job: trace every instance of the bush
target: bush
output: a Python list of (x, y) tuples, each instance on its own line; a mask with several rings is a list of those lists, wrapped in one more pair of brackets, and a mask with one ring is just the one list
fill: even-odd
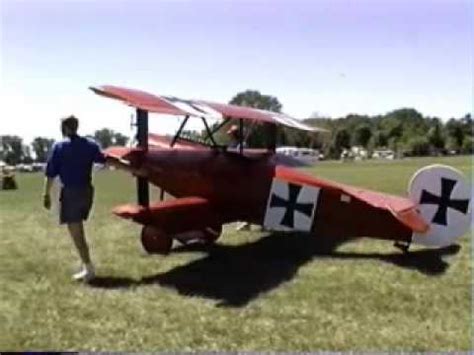
[(463, 153), (468, 154), (474, 154), (474, 138), (471, 136), (465, 136), (463, 140), (462, 151)]
[(424, 156), (429, 155), (430, 151), (430, 145), (429, 141), (427, 137), (423, 136), (424, 137), (414, 137), (410, 138), (408, 142), (407, 141), (406, 150), (413, 156)]

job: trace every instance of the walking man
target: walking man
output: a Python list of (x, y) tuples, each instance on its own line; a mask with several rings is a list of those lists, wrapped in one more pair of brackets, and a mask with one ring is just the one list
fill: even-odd
[(60, 224), (66, 224), (71, 237), (82, 263), (82, 269), (72, 276), (74, 280), (89, 282), (95, 277), (95, 270), (90, 257), (89, 248), (86, 241), (84, 230), (83, 221), (87, 219), (93, 202), (94, 189), (91, 183), (91, 173), (94, 162), (105, 163), (105, 158), (97, 144), (91, 140), (80, 136), (77, 133), (79, 123), (77, 118), (72, 115), (61, 120), (61, 129), (64, 139), (53, 146), (52, 152), (47, 162), (45, 183), (44, 187), (43, 204), (46, 209), (51, 209), (51, 190), (54, 183), (55, 177), (59, 176), (62, 185), (59, 198), (60, 208)]

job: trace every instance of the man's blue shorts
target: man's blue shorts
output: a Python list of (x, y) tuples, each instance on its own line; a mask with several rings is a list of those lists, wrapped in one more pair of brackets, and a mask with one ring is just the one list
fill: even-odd
[(60, 223), (65, 224), (81, 222), (87, 219), (93, 203), (94, 189), (92, 186), (86, 186), (82, 187), (62, 187), (60, 194)]

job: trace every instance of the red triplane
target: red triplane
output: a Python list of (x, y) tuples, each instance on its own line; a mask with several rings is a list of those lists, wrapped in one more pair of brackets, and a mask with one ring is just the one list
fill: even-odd
[[(151, 253), (167, 253), (171, 250), (173, 238), (182, 241), (196, 239), (212, 244), (220, 235), (224, 224), (240, 221), (261, 225), (268, 230), (309, 232), (318, 238), (370, 237), (395, 241), (405, 252), (412, 242), (434, 247), (448, 246), (469, 230), (471, 218), (470, 188), (460, 172), (447, 166), (433, 165), (419, 170), (410, 181), (408, 198), (393, 196), (317, 178), (288, 167), (275, 152), (276, 125), (309, 131), (321, 131), (286, 115), (257, 109), (197, 100), (184, 100), (173, 97), (153, 95), (142, 91), (110, 86), (91, 87), (96, 94), (122, 101), (136, 109), (138, 146), (134, 148), (112, 147), (106, 150), (106, 155), (122, 167), (130, 166), (137, 174), (138, 204), (129, 204), (116, 207), (113, 213), (143, 225), (141, 240), (145, 250)], [(185, 116), (181, 125), (173, 139), (148, 133), (148, 112), (152, 113)], [(269, 131), (269, 144), (266, 150), (245, 149), (243, 140), (244, 123), (267, 124)], [(216, 144), (215, 133), (231, 120), (238, 121), (241, 141), (237, 150)], [(182, 131), (191, 116), (201, 118), (208, 136), (200, 143), (184, 137)], [(149, 204), (148, 182), (154, 184), (176, 198)], [(210, 118), (222, 121), (211, 129), (207, 122)]]

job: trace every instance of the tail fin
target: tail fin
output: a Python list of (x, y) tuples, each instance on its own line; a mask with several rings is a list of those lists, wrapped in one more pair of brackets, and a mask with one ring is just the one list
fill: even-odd
[(467, 182), (463, 174), (458, 170), (448, 166), (436, 164), (424, 167), (416, 172), (412, 178), (409, 185), (409, 194), (410, 198), (418, 207), (419, 212), (430, 226), (429, 230), (425, 233), (413, 233), (413, 243), (422, 244), (427, 246), (440, 247), (447, 246), (453, 244), (456, 239), (467, 233), (470, 228), (472, 217), (472, 204), (471, 200), (472, 192), (472, 187)]

